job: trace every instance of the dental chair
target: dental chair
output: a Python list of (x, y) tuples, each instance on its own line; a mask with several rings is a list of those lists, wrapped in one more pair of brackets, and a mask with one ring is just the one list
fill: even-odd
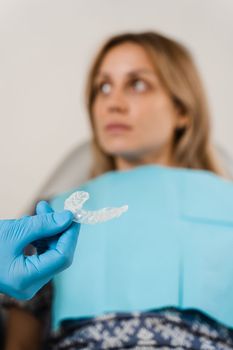
[[(61, 162), (51, 175), (47, 181), (41, 189), (35, 198), (34, 204), (39, 200), (37, 199), (49, 200), (58, 194), (74, 188), (74, 189), (78, 187), (88, 179), (90, 173), (92, 162), (91, 142), (88, 141), (74, 148)], [(34, 207), (30, 206), (26, 212), (33, 213)]]

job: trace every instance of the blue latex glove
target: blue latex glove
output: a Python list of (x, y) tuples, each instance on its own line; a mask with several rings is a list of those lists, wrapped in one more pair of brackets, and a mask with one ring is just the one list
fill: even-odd
[[(0, 220), (0, 292), (9, 295), (18, 299), (29, 299), (57, 273), (68, 267), (72, 262), (78, 236), (80, 225), (72, 222), (73, 215), (70, 211), (54, 212), (46, 202), (40, 202), (37, 206), (37, 215), (24, 217), (17, 220)], [(37, 254), (30, 256), (25, 256), (23, 252), (26, 246), (33, 242), (38, 240), (47, 242), (46, 250), (41, 254)]]

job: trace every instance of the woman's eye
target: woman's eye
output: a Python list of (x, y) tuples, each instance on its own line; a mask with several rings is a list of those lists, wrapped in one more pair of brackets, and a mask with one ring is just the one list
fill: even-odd
[(136, 80), (132, 83), (134, 90), (135, 90), (139, 92), (142, 92), (146, 90), (147, 89), (147, 85), (144, 81), (140, 80)]
[(108, 83), (103, 83), (99, 85), (99, 89), (98, 90), (105, 95), (108, 95), (111, 91), (111, 85)]

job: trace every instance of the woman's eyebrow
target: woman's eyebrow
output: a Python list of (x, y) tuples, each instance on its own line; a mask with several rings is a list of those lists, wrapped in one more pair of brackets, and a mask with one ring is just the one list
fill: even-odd
[[(143, 74), (153, 76), (154, 78), (158, 78), (154, 70), (143, 68), (138, 68), (140, 69), (135, 69), (126, 73), (126, 75), (130, 77), (134, 77), (138, 75), (139, 74)], [(96, 74), (95, 80), (97, 80), (101, 78), (107, 79), (111, 79), (111, 74), (110, 74), (107, 72), (101, 72), (101, 71)]]
[(102, 72), (98, 72), (95, 77), (95, 79), (104, 78), (110, 78), (110, 75), (108, 73)]
[(154, 70), (146, 69), (137, 69), (132, 71), (127, 74), (130, 77), (134, 77), (138, 75), (144, 75), (149, 76), (157, 80), (158, 80), (158, 77), (155, 71)]
[(156, 73), (152, 70), (148, 69), (141, 68), (143, 69), (138, 69), (130, 71), (128, 74), (129, 75), (144, 74), (156, 75), (154, 74)]

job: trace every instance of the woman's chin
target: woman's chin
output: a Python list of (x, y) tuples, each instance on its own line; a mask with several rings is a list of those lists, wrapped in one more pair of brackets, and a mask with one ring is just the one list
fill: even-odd
[(137, 152), (137, 151), (128, 147), (129, 148), (123, 147), (110, 147), (106, 148), (103, 148), (103, 151), (107, 154), (111, 156), (116, 157), (129, 158), (134, 158), (136, 156)]
[(119, 156), (126, 153), (130, 152), (130, 147), (124, 144), (119, 142), (120, 143), (114, 143), (102, 145), (102, 149), (106, 154), (114, 156)]
[(108, 155), (112, 156), (117, 157), (117, 156), (122, 157), (128, 153), (125, 149), (104, 149), (104, 152)]

